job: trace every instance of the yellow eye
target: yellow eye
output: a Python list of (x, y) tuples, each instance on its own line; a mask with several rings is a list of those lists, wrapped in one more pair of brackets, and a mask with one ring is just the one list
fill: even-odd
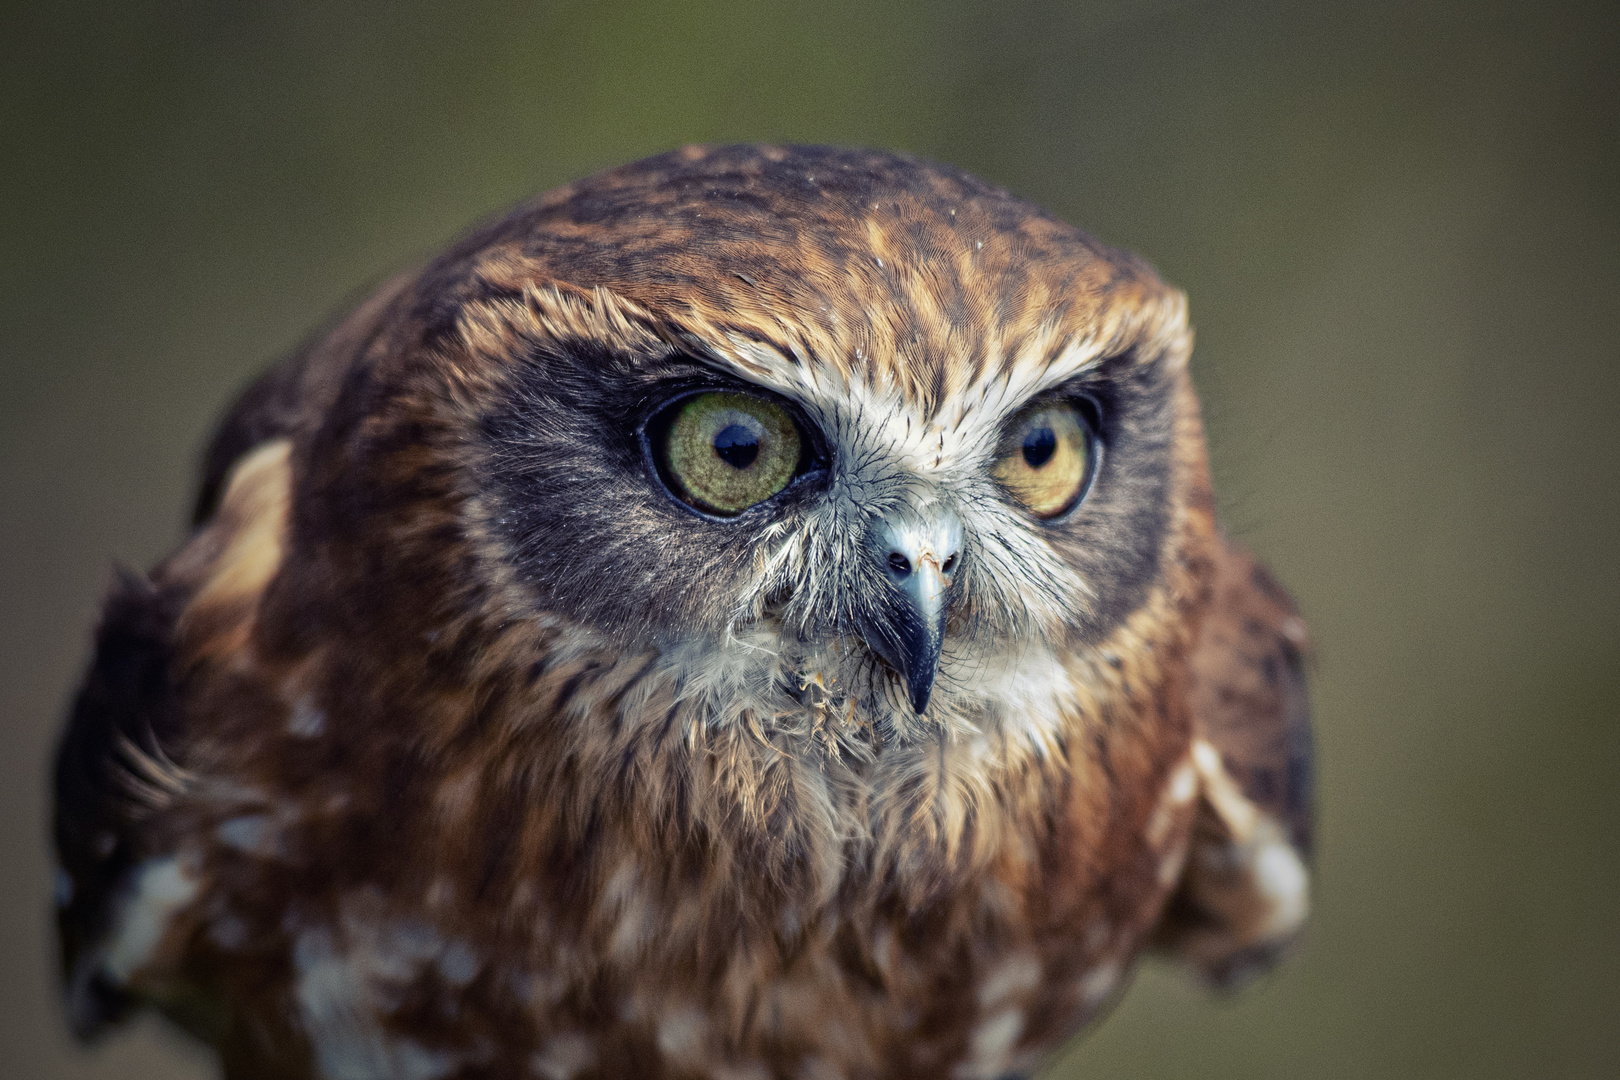
[(1019, 417), (1010, 430), (992, 472), (1002, 485), (1037, 518), (1054, 518), (1071, 509), (1084, 491), (1091, 469), (1092, 447), (1087, 423), (1075, 406), (1060, 403), (1036, 407)]
[(669, 412), (668, 424), (656, 424), (650, 434), (666, 481), (679, 498), (702, 511), (731, 517), (781, 491), (795, 475), (803, 452), (798, 427), (784, 408), (768, 399), (737, 393), (707, 391), (678, 402)]

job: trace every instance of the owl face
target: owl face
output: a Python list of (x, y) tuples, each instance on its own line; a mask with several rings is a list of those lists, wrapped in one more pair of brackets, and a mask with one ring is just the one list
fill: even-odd
[[(690, 166), (756, 195), (733, 222), (678, 227), (685, 209), (668, 177), (642, 177), (615, 212), (562, 202), (549, 216), (593, 215), (590, 243), (535, 250), (566, 228), (530, 225), (521, 263), (497, 242), (455, 272), (469, 279), (449, 336), (488, 382), (477, 411), (476, 505), (536, 607), (621, 648), (648, 648), (666, 659), (687, 693), (706, 693), (730, 713), (790, 717), (811, 690), (854, 705), (901, 737), (1015, 708), (1030, 678), (1047, 683), (1139, 606), (1157, 579), (1174, 508), (1176, 425), (1184, 420), (1186, 334), (1180, 299), (1143, 269), (995, 189), (955, 176), (956, 188), (870, 203), (861, 193), (874, 178), (857, 176), (830, 207), (838, 224), (783, 236), (783, 219), (804, 214), (802, 184), (806, 165), (739, 178), (708, 157)], [(651, 216), (680, 249), (633, 258)], [(661, 303), (659, 282), (643, 280), (650, 264), (682, 286), (680, 304)], [(756, 265), (774, 234), (792, 275)], [(853, 250), (815, 250), (827, 237), (867, 239)], [(1000, 224), (1006, 203), (1019, 209), (1017, 231)]]

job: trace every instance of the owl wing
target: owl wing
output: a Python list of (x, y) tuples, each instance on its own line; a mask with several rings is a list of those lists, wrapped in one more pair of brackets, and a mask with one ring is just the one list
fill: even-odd
[(58, 863), (57, 916), (69, 1022), (76, 1035), (87, 1037), (126, 1014), (137, 998), (131, 982), (152, 982), (154, 951), (197, 888), (171, 854), (180, 838), (164, 835), (163, 811), (184, 796), (191, 779), (185, 768), (186, 711), (174, 668), (175, 633), (186, 607), (225, 541), (221, 531), (241, 524), (218, 522), (220, 503), (237, 467), (254, 449), (318, 423), (373, 340), (382, 315), (410, 279), (404, 275), (302, 349), (267, 371), (242, 394), (215, 434), (206, 452), (191, 541), (150, 576), (121, 569), (105, 601), (92, 663), (73, 706), (56, 756), (54, 835)]
[(1304, 669), (1310, 647), (1304, 623), (1287, 593), (1245, 549), (1224, 541), (1216, 561), (1213, 599), (1192, 658), (1192, 697), (1196, 732), (1193, 755), (1201, 793), (1185, 872), (1159, 927), (1156, 943), (1194, 966), (1219, 985), (1231, 985), (1272, 965), (1302, 928), (1308, 912), (1313, 799), (1311, 718)]
[(120, 570), (106, 601), (92, 664), (76, 700), (56, 758), (54, 835), (58, 860), (56, 901), (69, 1021), (75, 1033), (83, 1038), (124, 1015), (132, 1001), (125, 988), (127, 962), (138, 949), (141, 930), (141, 867), (150, 865), (155, 852), (146, 825), (184, 786), (185, 776), (170, 755), (180, 736), (169, 662), (173, 631), (182, 599), (174, 590), (164, 590), (142, 575)]

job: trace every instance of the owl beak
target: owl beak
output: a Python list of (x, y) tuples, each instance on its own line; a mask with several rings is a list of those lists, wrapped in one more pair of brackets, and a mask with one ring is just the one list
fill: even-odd
[(862, 628), (866, 643), (897, 671), (905, 681), (910, 702), (919, 716), (926, 710), (938, 670), (953, 578), (961, 564), (962, 530), (957, 517), (946, 510), (923, 521), (906, 518), (881, 519), (874, 530), (872, 549), (890, 588), (880, 609), (864, 620)]

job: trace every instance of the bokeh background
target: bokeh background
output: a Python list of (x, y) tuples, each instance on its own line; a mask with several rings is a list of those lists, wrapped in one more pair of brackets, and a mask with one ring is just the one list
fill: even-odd
[(1173, 968), (1149, 962), (1117, 1012), (1052, 1066), (1054, 1077), (1589, 1077), (1620, 1075), (1620, 334), (1620, 5), (1116, 2), (539, 3), (12, 2), (0, 17), (0, 1074), (21, 1078), (210, 1077), (210, 1060), (151, 1020), (88, 1053), (71, 1046), (58, 1013), (48, 926), (47, 761), (113, 559), (149, 566), (179, 539), (200, 443), (236, 388), (370, 283), (431, 254), (471, 222), (552, 184), (689, 141), (786, 140), (898, 147), (965, 166), (1148, 258), (1190, 293), (1219, 491), (1229, 528), (1265, 556), (1297, 594), (1319, 643), (1320, 850), (1318, 916), (1296, 959), (1243, 995), (1213, 998)]

